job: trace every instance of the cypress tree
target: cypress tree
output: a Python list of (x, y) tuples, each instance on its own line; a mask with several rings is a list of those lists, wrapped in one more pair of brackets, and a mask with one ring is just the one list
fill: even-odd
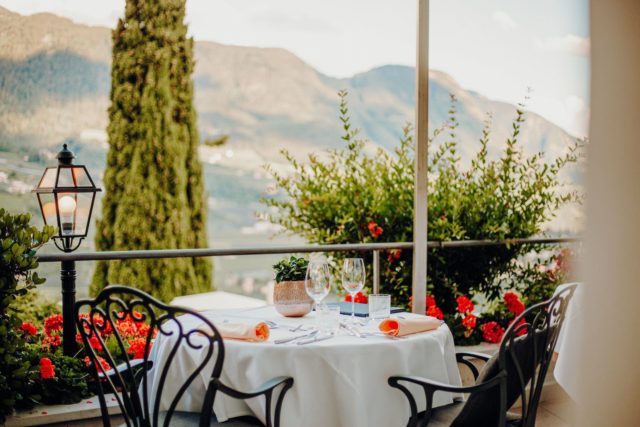
[[(96, 248), (100, 250), (162, 249), (207, 247), (206, 208), (201, 165), (197, 154), (198, 142), (191, 76), (193, 69), (193, 39), (187, 36), (184, 0), (127, 0), (124, 18), (120, 19), (112, 34), (113, 54), (108, 133), (109, 145), (104, 182), (106, 192), (102, 202), (102, 218), (97, 221)], [(167, 302), (177, 295), (211, 290), (211, 260), (204, 258), (182, 258), (178, 259), (113, 261), (97, 263), (90, 293), (95, 294), (109, 283), (135, 286)]]

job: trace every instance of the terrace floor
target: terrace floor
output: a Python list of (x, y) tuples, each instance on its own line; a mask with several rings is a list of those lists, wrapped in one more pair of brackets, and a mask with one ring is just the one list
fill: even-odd
[[(89, 401), (84, 401), (74, 405), (61, 405), (46, 407), (42, 407), (23, 413), (18, 417), (13, 417), (8, 420), (6, 426), (9, 427), (43, 425), (54, 427), (98, 427), (103, 425), (98, 415), (100, 414), (97, 398)], [(574, 427), (575, 404), (563, 390), (552, 380), (545, 384), (542, 397), (538, 409), (536, 427)], [(112, 420), (112, 426), (124, 422), (119, 415), (113, 415)], [(71, 420), (69, 416), (75, 411), (75, 420)], [(41, 414), (44, 409), (47, 415)], [(511, 410), (516, 413), (517, 408)], [(68, 421), (60, 421), (64, 418)]]

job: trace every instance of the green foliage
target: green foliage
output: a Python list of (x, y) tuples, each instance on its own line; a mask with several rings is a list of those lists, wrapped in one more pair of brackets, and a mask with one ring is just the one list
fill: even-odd
[(34, 271), (38, 266), (36, 250), (50, 239), (54, 232), (53, 227), (46, 226), (40, 231), (29, 225), (30, 215), (26, 214), (18, 215), (12, 215), (0, 208), (0, 368), (0, 422), (18, 406), (24, 401), (24, 396), (18, 391), (20, 387), (27, 379), (29, 366), (24, 356), (26, 351), (25, 343), (20, 337), (16, 329), (21, 323), (16, 310), (12, 305), (17, 298), (24, 295), (35, 286), (44, 282)]
[[(380, 148), (373, 154), (367, 151), (367, 142), (359, 137), (359, 131), (352, 126), (347, 106), (347, 92), (342, 90), (339, 94), (344, 148), (327, 151), (323, 157), (311, 153), (305, 162), (298, 161), (291, 152), (283, 151), (283, 155), (293, 169), (293, 174), (283, 175), (267, 167), (284, 196), (263, 200), (268, 207), (276, 208), (276, 213), (266, 215), (269, 220), (313, 243), (331, 244), (412, 241), (413, 218), (414, 146), (411, 126), (405, 126), (398, 146), (392, 154)], [(453, 96), (448, 121), (434, 132), (429, 141), (429, 171), (428, 240), (433, 241), (526, 238), (540, 233), (542, 224), (553, 217), (557, 208), (566, 203), (581, 199), (575, 192), (563, 192), (559, 174), (566, 165), (576, 161), (581, 144), (577, 140), (565, 155), (548, 164), (543, 160), (543, 153), (525, 157), (518, 137), (525, 118), (522, 104), (518, 107), (510, 135), (499, 158), (490, 160), (488, 152), (492, 124), (488, 121), (480, 138), (478, 151), (465, 169), (457, 152), (457, 124), (456, 102)], [(434, 249), (429, 252), (428, 285), (444, 313), (455, 313), (456, 296), (482, 293), (490, 301), (501, 296), (501, 286), (496, 286), (496, 281), (514, 270), (514, 262), (519, 256), (536, 248), (512, 245), (463, 249)], [(411, 288), (412, 252), (395, 250), (387, 253), (386, 259), (381, 259), (381, 291), (393, 294), (394, 304), (408, 305)], [(513, 280), (507, 278), (498, 283), (508, 288), (513, 286)]]
[(12, 306), (19, 314), (20, 320), (23, 322), (29, 322), (35, 324), (42, 324), (47, 317), (60, 312), (60, 307), (57, 301), (47, 299), (42, 296), (35, 290), (31, 290), (31, 291), (21, 296), (17, 297)]
[(292, 256), (289, 258), (284, 258), (273, 266), (274, 270), (276, 274), (275, 278), (276, 282), (295, 281), (305, 280), (307, 268), (310, 262), (305, 258)]
[[(124, 16), (113, 31), (113, 55), (108, 134), (110, 145), (104, 179), (105, 193), (102, 216), (96, 223), (96, 249), (101, 250), (168, 249), (207, 247), (206, 209), (201, 165), (198, 158), (198, 137), (193, 99), (193, 40), (187, 36), (184, 1), (166, 0), (147, 2), (128, 0)], [(114, 283), (135, 286), (165, 301), (178, 295), (211, 290), (212, 266), (208, 258), (137, 260), (98, 263), (90, 291), (95, 294), (108, 284)]]
[[(69, 404), (76, 403), (83, 399), (92, 395), (89, 386), (91, 378), (85, 364), (80, 358), (71, 356), (65, 356), (59, 352), (44, 354), (37, 348), (33, 347), (30, 352), (29, 362), (31, 371), (30, 376), (35, 379), (31, 381), (31, 386), (28, 392), (29, 400), (34, 404)], [(55, 377), (48, 379), (41, 379), (38, 368), (41, 356), (49, 358), (55, 367)]]

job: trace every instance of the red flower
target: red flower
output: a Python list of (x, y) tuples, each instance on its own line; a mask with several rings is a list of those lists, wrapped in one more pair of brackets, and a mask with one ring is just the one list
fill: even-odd
[(462, 324), (470, 331), (472, 330), (476, 327), (477, 317), (469, 312), (462, 320)]
[(23, 322), (21, 326), (20, 327), (21, 330), (26, 333), (33, 336), (37, 334), (38, 330), (36, 326), (29, 322)]
[(383, 228), (379, 227), (377, 223), (371, 220), (368, 224), (368, 229), (372, 237), (376, 238), (380, 236), (383, 232)]
[(137, 333), (137, 327), (133, 321), (129, 318), (122, 320), (116, 320), (116, 327), (120, 335), (124, 337), (135, 336)]
[(440, 320), (443, 320), (444, 316), (443, 317), (443, 312), (436, 306), (434, 305), (427, 308), (426, 313), (427, 316), (431, 316), (436, 318)]
[(49, 350), (53, 350), (61, 345), (61, 339), (60, 335), (56, 334), (56, 335), (46, 335), (42, 341), (42, 347), (48, 348)]
[(55, 364), (54, 366), (50, 359), (45, 357), (46, 358), (41, 358), (39, 364), (40, 371), (40, 375), (42, 379), (50, 379), (55, 378)]
[(426, 298), (426, 307), (428, 308), (434, 306), (436, 306), (436, 302), (434, 297), (432, 295), (428, 295)]
[(498, 343), (501, 341), (504, 334), (504, 330), (496, 321), (491, 321), (486, 323), (481, 326), (481, 330), (483, 334), (483, 338), (486, 342), (493, 343)]
[(54, 314), (45, 319), (44, 324), (44, 329), (46, 334), (50, 336), (52, 332), (61, 331), (63, 326), (63, 318), (61, 314)]
[(401, 250), (397, 249), (389, 251), (388, 260), (391, 263), (400, 259), (402, 252)]
[[(88, 321), (94, 325), (96, 330), (104, 338), (108, 336), (112, 331), (111, 322), (107, 321), (100, 313), (94, 313), (92, 321)], [(84, 313), (77, 316), (81, 319), (89, 319), (89, 315)], [(86, 328), (88, 334), (90, 329), (89, 325), (85, 325), (85, 330)]]
[[(103, 372), (110, 370), (111, 368), (110, 364), (103, 358), (99, 356), (97, 356), (98, 361), (100, 364), (100, 370)], [(91, 359), (87, 355), (84, 359), (84, 361), (87, 367), (91, 367)]]
[[(361, 292), (355, 293), (355, 297), (354, 302), (357, 303), (361, 303), (365, 304), (368, 303), (368, 297)], [(346, 295), (344, 301), (348, 302), (352, 302), (352, 297), (350, 294)]]
[(512, 292), (506, 292), (503, 297), (506, 305), (509, 312), (513, 313), (517, 316), (523, 312), (525, 308), (524, 304), (520, 300), (516, 294)]
[(133, 354), (134, 359), (141, 359), (145, 357), (145, 349), (148, 355), (151, 345), (147, 349), (146, 344), (146, 339), (142, 338), (135, 338), (128, 341), (129, 347), (127, 351), (128, 353)]
[(474, 307), (474, 305), (472, 301), (468, 298), (464, 296), (460, 296), (456, 298), (457, 304), (457, 308), (458, 312), (463, 313), (469, 313), (473, 311)]

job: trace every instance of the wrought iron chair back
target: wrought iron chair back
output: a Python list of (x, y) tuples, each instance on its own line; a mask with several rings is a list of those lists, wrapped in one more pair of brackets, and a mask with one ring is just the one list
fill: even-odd
[(505, 333), (498, 352), (498, 360), (499, 372), (506, 373), (500, 386), (500, 417), (499, 426), (504, 426), (506, 422), (507, 404), (507, 380), (512, 387), (515, 383), (520, 398), (522, 415), (519, 427), (535, 427), (537, 409), (545, 379), (553, 356), (554, 350), (565, 316), (568, 304), (573, 296), (577, 284), (566, 288), (556, 294), (550, 299), (532, 306), (515, 318)]
[[(75, 309), (75, 318), (93, 374), (97, 382), (104, 426), (110, 426), (110, 420), (104, 395), (112, 392), (128, 427), (169, 426), (177, 405), (187, 388), (211, 360), (213, 360), (212, 380), (220, 377), (224, 358), (224, 347), (222, 338), (212, 323), (200, 314), (189, 309), (167, 305), (139, 290), (123, 286), (108, 286), (94, 299), (83, 299), (76, 302)], [(179, 347), (184, 345), (200, 350), (204, 356), (188, 375), (173, 397), (166, 413), (160, 414), (160, 404), (168, 371)], [(151, 368), (150, 351), (156, 334), (162, 334), (171, 340), (172, 345), (156, 386), (149, 390), (147, 370)], [(185, 331), (183, 314), (196, 317), (200, 326)], [(132, 327), (137, 335), (134, 352), (126, 339)], [(209, 425), (209, 420), (201, 420), (201, 424)], [(204, 410), (200, 417), (211, 415)]]

